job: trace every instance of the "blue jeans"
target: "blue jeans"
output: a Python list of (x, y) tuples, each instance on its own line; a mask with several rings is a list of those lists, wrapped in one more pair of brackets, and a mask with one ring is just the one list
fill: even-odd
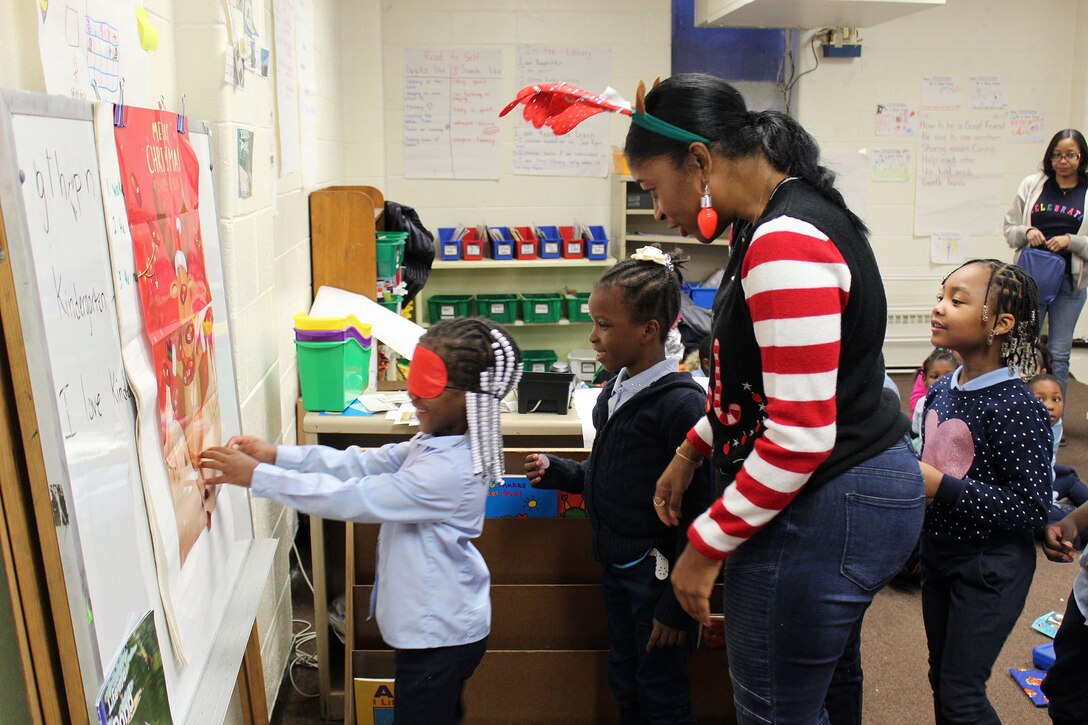
[(1050, 372), (1058, 378), (1064, 399), (1067, 387), (1073, 334), (1079, 317), (1088, 297), (1088, 289), (1075, 290), (1070, 279), (1067, 275), (1063, 280), (1061, 289), (1056, 297), (1042, 312), (1040, 323), (1044, 320), (1048, 320), (1047, 343), (1053, 362), (1053, 368)]
[(844, 724), (861, 722), (862, 682), (860, 635), (862, 619), (876, 592), (896, 574), (917, 544), (924, 513), (924, 488), (918, 464), (905, 440), (810, 491), (804, 491), (753, 538), (741, 545), (725, 564), (725, 613), (726, 641), (738, 723)]
[(647, 654), (646, 646), (652, 631), (654, 611), (666, 588), (671, 586), (669, 580), (658, 580), (655, 575), (655, 559), (651, 554), (636, 565), (626, 568), (605, 565), (603, 584), (609, 641), (608, 682), (619, 707), (620, 721), (623, 725), (655, 724), (693, 725), (694, 721), (687, 670), (695, 633), (694, 621), (684, 615), (688, 624), (685, 644), (675, 647), (658, 647)]

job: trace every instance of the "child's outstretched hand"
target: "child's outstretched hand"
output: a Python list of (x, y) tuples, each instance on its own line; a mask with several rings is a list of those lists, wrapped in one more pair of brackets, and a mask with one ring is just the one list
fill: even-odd
[(551, 463), (545, 454), (531, 454), (526, 457), (526, 461), (524, 465), (525, 474), (528, 479), (531, 486), (537, 486), (543, 478), (545, 472)]
[(1067, 517), (1058, 522), (1047, 526), (1044, 531), (1043, 547), (1045, 556), (1051, 561), (1067, 563), (1073, 561), (1075, 556), (1075, 549), (1073, 543), (1078, 536), (1078, 532), (1074, 524)]
[(276, 447), (275, 445), (257, 437), (240, 435), (242, 436), (234, 436), (228, 440), (226, 447), (239, 450), (261, 463), (274, 464), (276, 459)]
[(238, 485), (249, 488), (251, 484), (253, 471), (261, 461), (235, 447), (213, 447), (201, 452), (200, 468), (205, 469), (211, 469), (218, 474), (205, 480), (205, 485), (230, 484)]

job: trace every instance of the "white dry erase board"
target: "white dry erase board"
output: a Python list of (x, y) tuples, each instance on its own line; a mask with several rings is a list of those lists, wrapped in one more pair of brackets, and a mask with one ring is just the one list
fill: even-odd
[[(231, 486), (221, 493), (208, 536), (202, 536), (184, 564), (168, 570), (170, 535), (162, 497), (152, 489), (165, 464), (143, 454), (137, 380), (130, 386), (128, 357), (122, 357), (122, 338), (135, 287), (123, 253), (109, 245), (127, 236), (114, 143), (100, 111), (97, 122), (93, 103), (14, 91), (0, 91), (0, 201), (7, 247), (2, 263), (10, 264), (25, 353), (25, 364), (31, 387), (16, 396), (32, 396), (34, 420), (19, 423), (36, 429), (47, 480), (31, 481), (34, 495), (50, 497), (84, 698), (90, 713), (106, 669), (143, 611), (154, 610), (173, 717), (175, 723), (220, 723), (229, 703), (274, 550), (274, 541), (253, 541), (248, 492)], [(200, 219), (204, 234), (207, 275), (214, 297), (216, 352), (224, 437), (238, 431), (239, 419), (210, 164), (210, 140), (205, 125), (192, 122), (188, 133), (200, 164)]]

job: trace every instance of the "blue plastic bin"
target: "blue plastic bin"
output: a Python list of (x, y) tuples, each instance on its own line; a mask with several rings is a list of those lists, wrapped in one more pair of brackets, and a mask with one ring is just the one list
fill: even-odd
[(442, 260), (453, 261), (461, 259), (461, 244), (459, 240), (454, 239), (456, 228), (440, 228), (438, 229), (439, 235), (437, 246), (439, 255)]
[(605, 260), (608, 256), (609, 241), (603, 226), (598, 225), (588, 226), (589, 236), (585, 241), (585, 258), (595, 260)]
[(717, 288), (710, 286), (701, 286), (693, 284), (684, 284), (683, 289), (697, 306), (706, 309), (711, 309), (717, 292)]
[(497, 232), (500, 236), (500, 240), (489, 239), (489, 247), (492, 259), (501, 260), (508, 260), (514, 258), (514, 248), (515, 242), (508, 227), (489, 227), (489, 238), (491, 232)]
[(562, 242), (558, 231), (558, 227), (552, 226), (537, 228), (537, 236), (539, 244), (538, 249), (538, 254), (541, 259), (558, 259), (561, 255), (561, 250)]

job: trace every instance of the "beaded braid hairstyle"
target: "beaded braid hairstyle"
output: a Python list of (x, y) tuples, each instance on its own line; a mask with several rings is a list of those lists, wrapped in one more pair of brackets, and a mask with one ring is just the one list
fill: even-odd
[(439, 356), (446, 366), (449, 386), (466, 391), (466, 411), (473, 472), (482, 475), (486, 484), (501, 483), (504, 471), (499, 406), (502, 399), (516, 387), (521, 377), (521, 352), (511, 336), (501, 327), (484, 318), (459, 318), (436, 323), (422, 335), (419, 342)]
[(621, 261), (604, 273), (596, 283), (595, 288), (614, 287), (620, 289), (632, 320), (640, 324), (655, 318), (659, 323), (660, 340), (664, 343), (679, 314), (680, 304), (681, 280), (678, 268), (682, 260), (676, 255), (663, 254), (658, 251), (652, 259), (629, 258)]
[[(975, 259), (964, 263), (957, 270), (972, 264), (985, 265), (991, 270), (984, 298), (982, 321), (987, 322), (992, 314), (995, 318), (1003, 313), (1011, 314), (1015, 321), (1013, 328), (1006, 334), (1000, 350), (1001, 360), (1012, 370), (1019, 366), (1022, 377), (1029, 378), (1038, 372), (1038, 360), (1036, 354), (1039, 326), (1038, 312), (1040, 304), (1037, 286), (1033, 278), (1020, 267), (994, 259)], [(989, 309), (991, 299), (996, 302), (996, 310)]]

